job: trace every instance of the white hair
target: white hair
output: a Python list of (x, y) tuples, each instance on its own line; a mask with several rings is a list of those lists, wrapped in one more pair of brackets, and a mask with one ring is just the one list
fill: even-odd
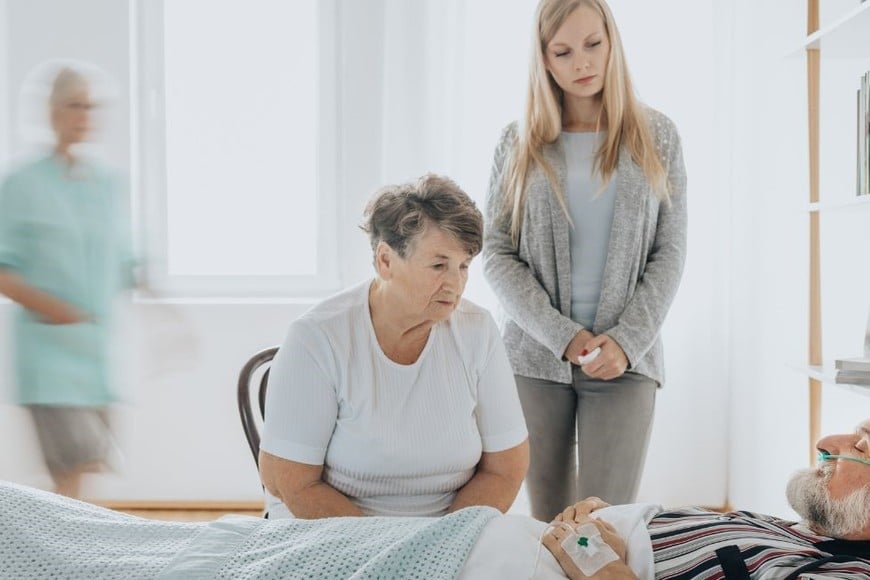
[(786, 493), (790, 505), (806, 522), (811, 528), (834, 538), (843, 538), (864, 530), (870, 523), (870, 486), (864, 486), (839, 499), (831, 498), (826, 485), (833, 474), (833, 465), (826, 463), (819, 469), (808, 468), (796, 472), (789, 480)]

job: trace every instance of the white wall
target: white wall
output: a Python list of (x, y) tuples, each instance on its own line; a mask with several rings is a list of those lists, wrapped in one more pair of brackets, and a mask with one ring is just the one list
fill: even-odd
[[(802, 60), (782, 58), (803, 35), (804, 7), (791, 2), (669, 0), (653, 3), (612, 0), (640, 97), (673, 118), (681, 131), (689, 174), (689, 253), (683, 283), (664, 330), (668, 380), (659, 396), (653, 437), (640, 497), (669, 504), (732, 505), (786, 514), (782, 489), (790, 469), (806, 462), (806, 380), (785, 363), (803, 364), (806, 340), (805, 113)], [(517, 0), (509, 11), (500, 0), (420, 2), (413, 7), (398, 0), (339, 2), (341, 73), (339, 132), (341, 163), (339, 217), (342, 276), (348, 283), (370, 273), (369, 249), (356, 227), (366, 198), (382, 183), (410, 178), (428, 170), (448, 172), (482, 204), (493, 149), (501, 127), (518, 116), (522, 106), (533, 0)], [(235, 374), (250, 353), (280, 340), (288, 322), (305, 308), (305, 304), (188, 303), (175, 306), (183, 322), (176, 337), (191, 336), (196, 349), (184, 349), (169, 368), (155, 359), (166, 306), (136, 303), (127, 314), (130, 344), (125, 382), (132, 401), (121, 409), (119, 424), (128, 461), (121, 475), (92, 478), (93, 497), (133, 499), (257, 499), (260, 490), (235, 410)], [(8, 403), (0, 407), (0, 477), (47, 486), (33, 441), (20, 437), (31, 430), (23, 412)], [(65, 15), (66, 26), (79, 26), (80, 35), (109, 43), (84, 54), (124, 79), (124, 38), (87, 32), (124, 3), (92, 0)], [(10, 38), (16, 72), (42, 56), (27, 31), (41, 30), (45, 2), (11, 1), (16, 10), (27, 10), (32, 24)], [(840, 429), (867, 405), (826, 391), (825, 429)], [(444, 37), (403, 26), (408, 11), (444, 24)], [(476, 269), (467, 293), (472, 299), (494, 307), (492, 296)], [(826, 328), (826, 349), (851, 333), (852, 329)], [(9, 376), (9, 348), (0, 348), (0, 371)], [(8, 328), (9, 306), (0, 306), (0, 325)]]

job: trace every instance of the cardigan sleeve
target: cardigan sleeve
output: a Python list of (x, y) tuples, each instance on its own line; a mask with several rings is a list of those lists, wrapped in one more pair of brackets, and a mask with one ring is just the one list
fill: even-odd
[(551, 302), (551, 298), (526, 263), (520, 257), (510, 235), (510, 215), (502, 210), (504, 202), (503, 178), (507, 159), (517, 140), (517, 123), (513, 123), (504, 130), (495, 152), (490, 178), (486, 207), (486, 225), (484, 237), (483, 263), (485, 276), (509, 317), (527, 334), (550, 350), (560, 361), (569, 342), (585, 327), (563, 315)]
[(679, 134), (671, 121), (665, 117), (660, 142), (670, 187), (670, 201), (660, 203), (654, 241), (647, 258), (643, 275), (618, 320), (617, 324), (605, 332), (619, 344), (628, 358), (630, 367), (635, 366), (651, 347), (659, 334), (668, 311), (679, 287), (686, 256), (687, 219), (686, 172)]

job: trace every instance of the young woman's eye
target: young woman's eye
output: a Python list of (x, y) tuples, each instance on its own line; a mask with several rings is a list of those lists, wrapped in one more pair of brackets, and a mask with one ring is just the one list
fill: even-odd
[(469, 264), (463, 264), (459, 267), (463, 270), (468, 270), (470, 266)]
[(569, 53), (570, 55), (570, 51), (564, 51), (562, 52), (556, 52), (555, 55), (557, 57), (563, 57), (568, 55)]
[(437, 269), (439, 270), (444, 268), (445, 266), (445, 264), (436, 264), (432, 266), (434, 267), (432, 268)]
[(590, 44), (589, 47), (592, 48), (599, 47), (597, 46), (601, 45), (601, 41), (600, 40)]

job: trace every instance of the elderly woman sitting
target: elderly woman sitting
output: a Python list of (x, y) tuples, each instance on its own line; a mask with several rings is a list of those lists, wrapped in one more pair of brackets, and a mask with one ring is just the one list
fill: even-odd
[(414, 183), (384, 188), (368, 204), (364, 229), (369, 234), (377, 276), (323, 301), (293, 323), (270, 371), (260, 462), (261, 477), (266, 490), (268, 516), (311, 518), (369, 515), (439, 516), (472, 505), (489, 505), (505, 512), (514, 500), (528, 466), (527, 433), (510, 366), (495, 323), (487, 311), (462, 298), (470, 262), (482, 250), (482, 215), (467, 195), (449, 179), (429, 175)]

